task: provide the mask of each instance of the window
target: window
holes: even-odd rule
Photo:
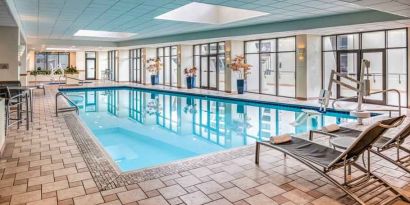
[[[250,73],[247,77],[247,88],[248,92],[291,97],[295,97],[295,91],[296,81],[295,83],[296,73],[296,41],[295,37],[286,37],[282,38],[278,38],[258,40],[249,41],[245,42],[245,59],[248,64],[252,65]]]
[[[69,53],[65,52],[36,52],[35,55],[35,66],[37,70],[50,70],[54,68],[60,67],[64,69],[69,66],[69,60],[70,58]]]
[[[401,98],[401,105],[405,106],[407,102],[407,29],[393,29],[391,30],[373,31],[357,33],[332,35],[322,37],[322,44],[323,48],[322,55],[322,64],[323,82],[322,87],[327,88],[330,76],[332,70],[339,69],[339,72],[347,73],[352,77],[358,77],[360,62],[363,58],[371,61],[367,77],[370,81],[371,92],[387,89],[395,89],[399,90]],[[382,104],[393,105],[397,106],[399,103],[396,93],[387,93],[386,95],[378,94],[365,97],[371,102]],[[340,94],[351,96],[354,92],[343,89],[338,89],[333,85],[332,92],[332,97],[342,96]]]
[[[159,72],[159,84],[176,87],[177,85],[177,77],[178,61],[177,50],[177,46],[166,46],[168,47],[163,47],[157,48],[157,57],[159,57],[163,65],[162,67],[162,71]]]
[[[198,68],[199,83],[196,79],[195,82],[196,86],[202,88],[216,90],[225,91],[225,71],[226,67],[225,56],[225,42],[215,42],[213,43],[208,43],[204,44],[194,45],[194,54],[193,65]]]
[[[129,57],[130,63],[129,61],[129,66],[130,72],[129,70],[130,76],[129,74],[130,80],[130,82],[141,83],[142,83],[142,69],[143,64],[141,56],[142,56],[142,49],[140,48],[138,49],[134,49],[129,51]]]
[[[114,50],[112,51],[108,51],[108,70],[106,71],[108,75],[108,79],[114,81],[116,80],[116,73],[118,62],[118,51]]]

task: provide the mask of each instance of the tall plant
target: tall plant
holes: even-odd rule
[[[197,73],[196,75],[197,71],[197,69],[195,66],[190,68],[185,68],[184,71],[185,76],[188,77],[196,77]]]
[[[231,70],[232,70],[235,72],[239,72],[240,78],[240,79],[244,79],[246,80],[248,75],[251,73],[250,70],[252,66],[252,65],[245,63],[245,59],[244,56],[240,55],[234,58],[232,63],[230,65]]]
[[[158,58],[151,58],[147,60],[148,65],[147,70],[151,73],[155,75],[158,75],[160,70],[162,69],[162,64],[160,58],[156,57]]]

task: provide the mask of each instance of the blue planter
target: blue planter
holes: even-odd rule
[[[246,89],[245,80],[243,79],[238,79],[237,82],[237,88],[238,94],[243,94]]]
[[[154,85],[158,84],[159,82],[159,76],[157,75],[151,75],[151,84]]]
[[[245,110],[245,106],[240,104],[238,104],[237,107],[237,113],[240,114],[244,114]]]
[[[193,76],[191,81],[192,85],[192,88],[195,88],[196,82],[196,76]]]
[[[190,77],[186,77],[187,88],[190,89],[193,87],[193,83],[192,83],[193,81],[193,77],[189,76]]]

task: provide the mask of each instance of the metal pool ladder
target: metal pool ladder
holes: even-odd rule
[[[58,118],[58,113],[68,112],[75,111],[78,115],[79,113],[79,107],[72,101],[63,93],[62,92],[58,92],[56,95],[55,107],[56,115]],[[61,96],[65,98],[71,106],[67,107],[58,108],[58,97]]]

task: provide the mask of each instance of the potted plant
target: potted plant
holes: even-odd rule
[[[71,65],[72,66],[68,66],[65,70],[64,68],[64,72],[60,69],[55,71],[55,74],[60,75],[64,75],[66,78],[66,84],[69,85],[78,85],[80,83],[79,80],[79,72],[76,67]]]
[[[190,89],[195,87],[195,82],[197,69],[196,67],[192,67],[190,68],[185,68],[184,71],[185,77],[186,75],[187,88]]]
[[[161,61],[160,58],[156,57],[158,58],[151,58],[147,60],[148,65],[147,69],[151,74],[151,84],[154,85],[158,84],[159,82],[159,72],[162,67]]]
[[[230,68],[235,72],[239,72],[239,79],[237,79],[237,88],[238,94],[243,94],[246,89],[246,81],[247,77],[250,73],[250,68],[253,67],[249,64],[246,64],[244,61],[244,56],[237,56],[233,59],[233,63],[230,64]]]

